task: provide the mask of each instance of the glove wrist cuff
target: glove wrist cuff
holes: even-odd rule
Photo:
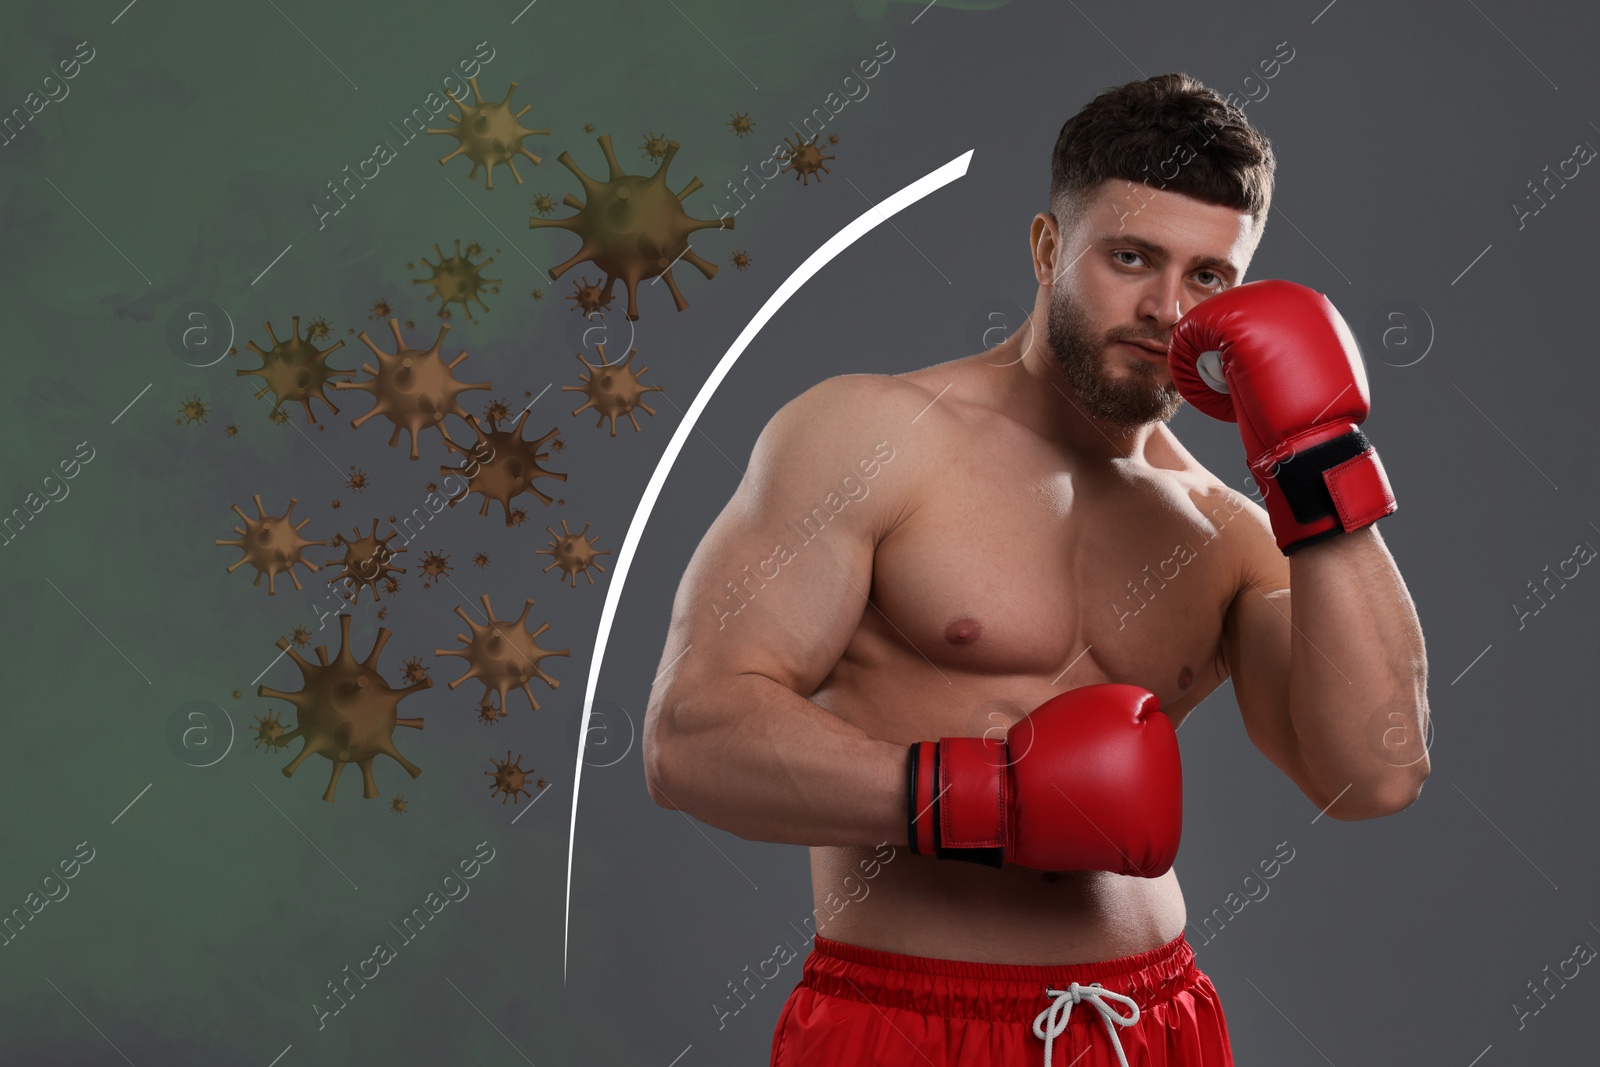
[[[1250,467],[1265,496],[1265,503],[1279,549],[1287,556],[1299,549],[1337,535],[1362,528],[1397,510],[1397,504],[1380,459],[1359,426],[1347,432],[1277,459],[1266,456],[1251,460]]]
[[[908,818],[908,843],[913,854],[964,860],[998,868],[1003,865],[1011,800],[1005,741],[980,738],[945,738],[938,742],[920,742],[910,746],[907,765]]]

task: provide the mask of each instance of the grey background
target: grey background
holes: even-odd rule
[[[0,490],[9,509],[87,435],[98,458],[3,554],[7,745],[0,745],[0,906],[10,909],[81,839],[98,850],[70,894],[0,952],[0,1063],[761,1063],[798,960],[721,1030],[712,1004],[812,909],[805,849],[745,841],[649,803],[636,742],[678,578],[774,410],[817,380],[840,373],[904,371],[974,351],[974,316],[993,300],[1032,300],[1025,232],[1047,189],[1049,154],[1061,122],[1104,86],[1172,69],[1240,94],[1283,40],[1296,52],[1248,110],[1280,159],[1273,214],[1249,278],[1290,278],[1328,293],[1363,342],[1374,403],[1369,423],[1401,504],[1381,528],[1417,603],[1430,652],[1434,772],[1418,804],[1395,818],[1347,825],[1324,818],[1248,742],[1225,686],[1183,728],[1187,813],[1178,869],[1192,917],[1216,908],[1283,841],[1296,851],[1269,891],[1196,951],[1222,995],[1239,1063],[1513,1063],[1591,1059],[1596,983],[1587,966],[1520,1029],[1512,1004],[1581,942],[1600,946],[1594,831],[1596,597],[1588,567],[1520,631],[1511,604],[1581,541],[1600,545],[1586,412],[1597,379],[1589,330],[1597,197],[1587,167],[1520,230],[1511,204],[1581,141],[1600,146],[1590,11],[1499,3],[1057,4],[577,5],[487,7],[122,4],[13,15],[0,49],[0,105],[12,107],[82,38],[100,54],[0,159],[0,294],[8,330]],[[378,784],[412,803],[399,819],[347,772],[334,805],[321,802],[327,764],[312,760],[291,780],[242,737],[222,763],[197,770],[168,747],[168,726],[187,700],[216,702],[243,733],[263,701],[229,702],[273,661],[275,637],[316,619],[317,574],[269,599],[214,545],[257,491],[274,513],[294,494],[316,538],[415,504],[448,455],[429,434],[414,465],[376,427],[348,427],[369,404],[347,392],[322,430],[270,426],[233,360],[199,371],[176,359],[163,336],[169,314],[201,298],[224,307],[245,341],[325,313],[355,367],[374,299],[394,300],[425,342],[436,321],[402,266],[459,237],[485,243],[503,290],[447,343],[471,352],[461,377],[496,383],[466,404],[539,391],[529,436],[561,426],[564,509],[531,504],[527,527],[456,507],[411,547],[382,669],[421,655],[436,683],[401,706],[429,723],[396,741],[427,772],[416,781],[379,759]],[[579,191],[556,154],[603,174],[590,120],[636,171],[646,130],[683,141],[671,184],[706,183],[685,205],[704,218],[717,189],[764,153],[882,40],[897,53],[839,119],[833,169],[821,184],[769,183],[728,233],[699,235],[721,275],[675,272],[692,308],[678,315],[661,287],[644,287],[635,339],[658,414],[610,439],[558,386],[577,383],[568,275],[552,286],[539,273],[573,253],[576,237],[524,228],[533,192]],[[534,552],[564,516],[615,553],[661,449],[719,356],[790,270],[870,205],[971,148],[970,172],[856,243],[803,289],[757,338],[711,402],[667,484],[627,583],[600,686],[606,749],[592,735],[578,814],[570,973],[561,974],[568,819],[578,720],[605,584],[564,589]],[[490,98],[518,79],[545,163],[487,191],[437,144],[414,145],[322,233],[305,203],[486,37],[498,51],[479,84]],[[435,658],[485,591],[503,616],[534,595],[561,688],[491,728],[471,721],[478,687],[446,688],[460,662]],[[305,1007],[480,840],[497,850],[473,891],[323,1030]],[[1234,430],[1185,409],[1173,427],[1200,460],[1241,489],[1246,473]],[[488,797],[481,771],[510,746],[552,781],[531,808]],[[455,557],[452,582],[422,591],[414,562],[435,547]],[[178,401],[199,391],[216,407],[207,428],[173,426]],[[350,464],[372,474],[372,488],[330,512]],[[759,137],[736,142],[723,127],[731,110],[753,111]],[[363,602],[351,630],[362,655],[380,624]],[[281,663],[261,681],[292,690],[297,674]],[[755,260],[742,275],[724,264],[736,247]]]

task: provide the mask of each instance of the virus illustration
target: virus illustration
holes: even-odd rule
[[[210,410],[209,406],[197,395],[185,398],[180,409],[180,418],[174,421],[181,423],[186,420],[192,423],[205,423]]]
[[[333,498],[330,502],[330,509],[337,510],[342,508],[342,502],[340,498]]]
[[[402,680],[413,683],[422,681],[429,678],[428,668],[421,662],[420,657],[414,657],[403,662]]]
[[[237,700],[242,698],[242,690],[238,689],[233,689],[231,695],[233,699]]]
[[[558,453],[564,451],[566,446],[563,440],[558,437],[550,442],[549,446],[552,451]]]
[[[508,421],[510,417],[509,406],[502,400],[493,400],[485,406],[483,418],[487,421],[494,422]]]
[[[571,579],[572,587],[576,588],[576,575],[581,572],[587,577],[591,585],[596,584],[588,569],[592,567],[604,573],[606,569],[597,562],[598,555],[611,554],[609,550],[596,550],[597,538],[591,540],[586,537],[590,524],[586,523],[582,532],[576,534],[568,530],[566,519],[562,519],[563,532],[559,535],[550,527],[546,527],[552,538],[549,548],[537,550],[535,554],[547,554],[552,556],[553,562],[543,570],[547,572],[559,566],[564,574]]]
[[[391,576],[384,579],[383,582],[385,592],[392,594],[398,593],[400,586],[400,582],[395,578]]]
[[[458,400],[460,392],[473,389],[489,389],[491,383],[462,383],[450,372],[468,357],[464,350],[447,364],[441,356],[440,346],[451,325],[443,323],[431,348],[425,351],[406,347],[398,321],[392,317],[389,321],[395,340],[396,353],[383,352],[364,330],[359,336],[377,358],[377,367],[364,363],[361,369],[372,377],[363,380],[334,382],[335,388],[363,390],[373,395],[376,403],[371,410],[351,423],[356,429],[375,415],[382,414],[395,426],[388,445],[395,446],[403,429],[411,435],[410,459],[418,459],[418,432],[429,427],[435,428],[446,441],[450,440],[444,421],[446,414],[467,417]]]
[[[324,339],[331,335],[331,325],[325,317],[319,317],[311,322],[307,328],[307,338]]]
[[[788,145],[788,136],[784,139],[786,147],[778,151],[775,157],[787,164],[779,173],[794,172],[798,180],[803,180],[803,184],[808,185],[810,176],[817,176],[820,183],[822,173],[831,173],[824,161],[836,158],[830,155],[824,155],[816,145],[817,135],[808,142],[804,141],[797,133],[795,145]]]
[[[389,302],[383,299],[379,299],[373,303],[369,318],[376,321],[386,320],[392,317],[393,311]]]
[[[346,480],[346,487],[352,491],[358,493],[368,486],[368,477],[365,472],[358,470],[353,464],[350,468],[351,473]]]
[[[672,277],[672,266],[681,258],[696,267],[709,280],[719,269],[689,248],[689,234],[702,228],[733,229],[735,219],[697,220],[687,215],[681,202],[703,185],[697,177],[675,196],[666,185],[666,173],[680,145],[670,140],[658,169],[650,176],[626,174],[616,160],[609,134],[597,138],[609,168],[609,178],[603,182],[592,179],[578,167],[566,151],[557,158],[580,180],[588,196],[585,202],[568,193],[562,202],[580,213],[565,219],[529,218],[530,228],[559,227],[578,234],[583,242],[572,258],[550,270],[552,281],[580,262],[590,261],[606,274],[605,291],[609,294],[619,277],[628,289],[627,319],[638,320],[636,293],[639,282],[659,276],[665,281],[680,312],[689,306]]]
[[[543,672],[538,664],[547,656],[567,656],[571,650],[546,650],[538,645],[537,638],[550,627],[547,622],[531,633],[525,628],[525,619],[535,600],[528,597],[520,616],[515,620],[501,620],[494,616],[488,594],[481,596],[487,623],[476,623],[459,604],[454,611],[468,624],[471,634],[458,634],[456,638],[466,646],[459,649],[437,649],[435,655],[463,658],[469,665],[466,673],[448,684],[451,691],[474,677],[485,685],[485,702],[493,691],[499,693],[499,710],[505,712],[507,691],[518,687],[525,693],[533,710],[540,708],[527,682],[536,676],[554,691],[560,683]]]
[[[408,803],[402,795],[397,794],[390,799],[389,808],[394,814],[402,814],[406,812],[408,808]]]
[[[526,524],[527,516],[525,510],[520,507],[512,510],[510,517],[513,526]]]
[[[584,404],[572,412],[574,416],[591,407],[598,411],[597,428],[609,417],[611,421],[610,436],[616,436],[616,420],[626,415],[637,431],[641,429],[633,413],[636,407],[653,416],[656,412],[642,401],[643,394],[650,391],[664,391],[662,386],[643,387],[639,380],[648,369],[647,364],[635,372],[628,370],[632,359],[636,354],[636,349],[630,349],[627,357],[619,364],[605,362],[604,344],[596,344],[596,348],[602,361],[599,365],[590,365],[580,352],[577,356],[589,373],[580,375],[581,386],[562,386],[563,391],[576,391],[586,393],[588,398]]]
[[[483,552],[475,553],[474,560],[474,565],[480,569],[488,566],[490,562],[490,558],[488,554]]]
[[[439,161],[442,166],[458,155],[465,155],[472,163],[469,180],[475,179],[480,167],[486,168],[486,189],[493,189],[492,170],[496,164],[503,164],[509,168],[517,184],[523,183],[513,160],[520,154],[537,165],[542,161],[521,143],[528,135],[550,135],[551,129],[524,128],[518,120],[533,107],[529,103],[513,114],[509,102],[519,84],[511,81],[504,100],[486,104],[479,91],[476,78],[468,78],[473,93],[475,103],[469,104],[446,89],[447,96],[459,107],[461,114],[445,116],[453,125],[444,129],[427,128],[427,133],[454,136],[459,145]]]
[[[740,250],[736,250],[731,257],[731,262],[738,270],[742,271],[748,268],[751,264],[751,259],[747,252]]]
[[[496,709],[487,694],[478,708],[478,719],[485,724],[492,725],[500,718],[504,717],[506,713],[504,709]]]
[[[234,423],[229,423],[224,429],[225,435],[229,437],[237,437],[239,433],[238,427]]]
[[[253,498],[259,517],[251,520],[235,503],[232,507],[246,525],[233,528],[239,539],[231,541],[217,539],[215,544],[239,547],[244,555],[226,570],[230,574],[240,566],[248,562],[258,571],[253,586],[258,586],[263,574],[269,580],[269,596],[275,595],[274,582],[278,574],[287,573],[297,590],[302,588],[292,568],[297,563],[316,573],[321,567],[303,558],[303,549],[312,545],[326,546],[324,540],[307,540],[300,537],[299,530],[311,521],[308,517],[296,525],[290,523],[290,515],[297,499],[292,497],[284,513],[279,516],[267,516],[258,493]]]
[[[611,292],[603,292],[598,280],[592,284],[585,275],[574,281],[574,293],[567,298],[574,303],[573,310],[578,311],[589,319],[599,316],[603,316],[613,297]]]
[[[440,299],[440,308],[438,314],[442,317],[450,317],[447,304],[459,303],[471,320],[473,316],[469,302],[475,299],[484,310],[489,310],[481,295],[482,291],[497,293],[499,280],[481,277],[482,269],[494,261],[492,257],[475,264],[471,257],[481,253],[481,246],[471,245],[464,256],[461,250],[460,239],[455,239],[455,254],[447,257],[436,242],[435,249],[441,262],[434,264],[422,258],[422,263],[432,271],[429,278],[413,279],[413,284],[431,284],[435,291],[427,295],[426,300]]]
[[[380,620],[386,619],[388,610],[387,606],[378,610],[375,617]]]
[[[292,643],[299,647],[303,647],[309,644],[310,638],[310,632],[307,626],[302,625],[298,625],[292,628],[291,637]]]
[[[278,425],[287,425],[291,420],[289,414],[281,408],[275,406],[268,416],[269,420]]]
[[[583,127],[583,131],[590,134],[594,133],[595,127],[592,123],[585,123]]]
[[[451,569],[448,555],[438,551],[425,552],[420,562],[423,575],[423,588],[430,588],[433,583],[442,579]]]
[[[664,136],[647,133],[645,140],[641,146],[643,155],[654,161],[658,161],[664,157],[668,149],[669,142]]]
[[[732,113],[728,126],[733,133],[740,138],[747,136],[752,132],[755,124],[749,117],[748,113]]]
[[[534,211],[541,216],[547,217],[553,213],[555,208],[555,199],[548,193],[538,193],[531,202]]]
[[[533,795],[526,787],[528,776],[536,769],[531,767],[525,770],[520,767],[521,754],[511,759],[511,750],[508,749],[506,762],[502,762],[489,758],[494,770],[483,772],[494,779],[490,787],[491,795],[503,794],[502,804],[514,797],[520,805],[520,795]]]
[[[432,686],[428,678],[400,690],[386,684],[376,666],[391,631],[380,626],[371,651],[364,661],[356,661],[350,646],[350,614],[340,614],[341,642],[336,658],[328,660],[326,645],[315,648],[319,664],[302,658],[282,637],[276,644],[300,666],[304,688],[289,694],[261,685],[257,695],[288,701],[297,708],[297,729],[284,735],[285,742],[299,738],[305,743],[297,756],[282,771],[287,778],[312,754],[322,755],[334,764],[324,800],[332,803],[341,773],[352,762],[361,768],[366,799],[380,795],[372,774],[372,760],[381,753],[397,761],[414,779],[422,772],[395,749],[392,736],[396,725],[423,729],[423,718],[397,718],[397,705],[409,694]]]
[[[362,588],[371,588],[374,602],[381,601],[377,587],[381,581],[387,587],[391,581],[395,584],[394,592],[398,587],[398,581],[389,576],[390,572],[404,574],[406,569],[393,566],[392,561],[396,555],[409,551],[406,546],[391,551],[387,543],[399,534],[397,529],[381,540],[376,535],[378,520],[374,517],[369,535],[360,535],[359,526],[353,527],[353,539],[340,536],[339,540],[345,549],[342,559],[326,560],[325,565],[343,563],[343,571],[329,580],[329,584],[344,582],[348,601],[357,602]]]
[[[269,709],[267,716],[256,716],[256,724],[254,728],[256,748],[265,746],[265,753],[270,755],[287,746],[288,742],[286,738],[283,723],[277,719],[277,709]]]
[[[542,301],[544,295],[542,289],[533,289],[530,294],[531,298],[536,301]]]
[[[830,133],[828,138],[829,144],[838,144],[840,140],[839,136],[835,133]]]
[[[540,466],[539,460],[548,459],[548,454],[540,450],[543,443],[560,432],[555,428],[536,440],[523,440],[521,433],[531,411],[524,410],[510,429],[502,430],[491,420],[488,433],[484,431],[476,418],[468,416],[468,421],[477,435],[477,442],[469,449],[448,441],[446,446],[468,458],[471,467],[466,486],[447,502],[453,507],[475,491],[484,497],[479,515],[488,515],[490,500],[499,500],[505,510],[507,526],[513,525],[510,501],[523,493],[532,493],[548,506],[553,500],[532,484],[537,479],[543,477],[566,481],[567,474],[549,471]],[[466,473],[469,464],[465,463],[460,467],[441,466],[441,473]],[[482,462],[476,458],[485,455],[492,457]]]
[[[437,483],[432,482],[428,482],[425,487],[426,492],[430,495],[436,493],[438,489]]]

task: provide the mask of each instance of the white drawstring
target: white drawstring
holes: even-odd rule
[[[1074,982],[1065,990],[1047,988],[1047,994],[1055,998],[1051,1005],[1037,1016],[1033,1024],[1033,1032],[1045,1042],[1044,1066],[1052,1067],[1052,1048],[1054,1037],[1066,1031],[1073,1004],[1087,1002],[1098,1010],[1122,1067],[1129,1067],[1113,1022],[1122,1026],[1131,1026],[1138,1020],[1139,1006],[1132,998],[1103,988],[1100,982],[1084,985]],[[1120,1015],[1104,1002],[1107,997],[1124,1003],[1132,1010],[1129,1016]]]

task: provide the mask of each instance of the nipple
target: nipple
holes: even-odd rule
[[[968,645],[976,641],[981,635],[983,629],[982,625],[978,620],[971,618],[963,618],[951,623],[946,629],[945,634],[947,641],[955,645]]]

